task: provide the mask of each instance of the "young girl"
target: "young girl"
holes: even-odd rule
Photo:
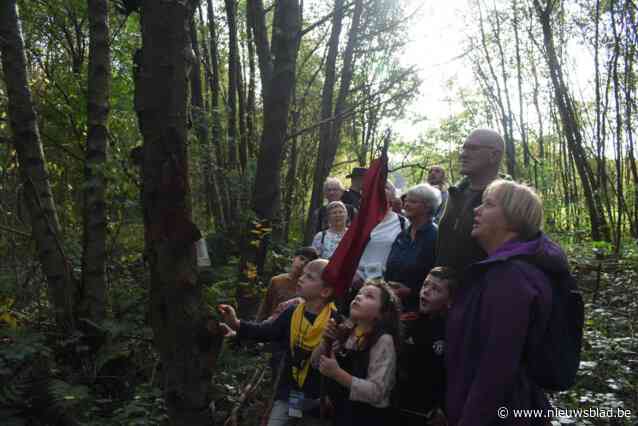
[[[334,321],[328,325],[321,345],[314,350],[312,358],[313,365],[318,368],[323,375],[333,380],[328,389],[334,409],[336,426],[360,424],[368,426],[393,424],[390,415],[390,395],[395,384],[397,353],[400,336],[400,302],[388,285],[380,280],[366,282],[350,305],[350,319],[354,326],[346,336],[344,343],[339,342],[339,330]]]

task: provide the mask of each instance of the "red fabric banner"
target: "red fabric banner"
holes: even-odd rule
[[[334,287],[337,298],[341,298],[346,292],[351,284],[361,257],[367,244],[372,230],[385,217],[387,204],[385,190],[387,175],[387,156],[382,154],[382,157],[374,161],[365,175],[362,191],[362,198],[359,211],[335,251],[323,273],[323,280]]]

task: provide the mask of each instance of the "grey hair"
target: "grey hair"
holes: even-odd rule
[[[346,190],[342,183],[338,178],[334,177],[329,177],[324,181],[323,188],[324,192],[328,186],[332,184],[336,184],[341,191],[342,191]]]
[[[430,207],[434,214],[441,204],[441,191],[437,188],[427,183],[423,183],[412,187],[406,192],[406,196],[412,196],[420,199],[426,206]]]
[[[338,201],[333,201],[327,204],[326,208],[326,212],[329,212],[336,207],[341,207],[346,213],[347,215],[347,209],[345,205],[342,201],[340,201],[336,200]]]

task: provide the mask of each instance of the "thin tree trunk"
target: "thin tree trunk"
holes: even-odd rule
[[[247,288],[239,286],[237,293],[239,309],[244,315],[253,314],[256,309],[256,301],[250,284],[254,284],[263,267],[273,220],[279,211],[280,201],[280,176],[283,150],[286,138],[290,106],[295,80],[296,61],[300,43],[301,19],[301,7],[298,0],[279,0],[275,5],[275,14],[273,22],[272,51],[265,50],[263,46],[268,46],[265,29],[265,14],[255,13],[255,9],[264,11],[260,0],[250,0],[254,35],[258,53],[261,73],[264,103],[263,110],[263,127],[257,162],[257,167],[252,200],[252,208],[257,218],[247,230],[246,234],[251,236],[250,244],[243,244],[240,281],[248,284]]]
[[[47,280],[49,299],[54,309],[56,322],[64,329],[74,328],[73,314],[75,285],[70,266],[62,246],[60,226],[50,184],[34,106],[29,88],[23,39],[21,34],[15,0],[5,0],[0,3],[0,44],[3,72],[7,90],[9,121],[13,136],[12,141],[17,153],[24,197],[28,208],[31,227],[42,269]]]
[[[481,42],[484,56],[487,63],[490,74],[496,88],[495,94],[492,90],[494,100],[497,106],[500,114],[506,147],[506,162],[508,174],[515,178],[515,153],[512,138],[509,131],[510,127],[510,120],[511,116],[506,109],[501,89],[500,81],[495,71],[488,43],[487,35],[485,31],[481,6],[481,0],[477,0],[477,4],[479,8],[479,26],[481,34]],[[487,78],[485,77],[486,84],[489,86]],[[504,84],[507,85],[507,80]]]
[[[106,182],[103,170],[107,159],[108,143],[108,119],[110,107],[109,99],[110,95],[111,68],[110,61],[108,5],[107,0],[88,0],[88,9],[90,47],[89,54],[88,102],[88,136],[86,146],[84,205],[84,220],[82,274],[82,304],[80,309],[94,322],[99,323],[105,318],[106,308],[106,228],[107,224],[106,213]]]
[[[330,161],[332,149],[331,142],[333,121],[329,120],[333,115],[333,106],[334,88],[336,81],[336,64],[339,51],[339,43],[342,26],[344,0],[335,0],[331,33],[328,45],[328,51],[325,68],[324,83],[322,90],[320,121],[324,122],[319,129],[319,151],[316,162],[311,199],[304,235],[304,242],[309,243],[312,239],[317,228],[313,219],[315,210],[320,207],[323,199],[323,183],[328,175],[334,156],[334,152]]]
[[[622,235],[623,209],[622,207],[624,203],[623,194],[622,139],[623,131],[622,112],[620,88],[621,81],[618,72],[618,62],[620,55],[620,34],[617,28],[615,7],[617,2],[612,0],[609,5],[611,16],[614,39],[614,57],[613,68],[614,92],[616,127],[615,137],[616,141],[616,157],[615,161],[616,167],[617,216],[616,221],[614,248],[616,254],[619,254],[621,249]]]
[[[227,111],[227,142],[229,165],[231,170],[235,170],[238,166],[237,160],[238,142],[237,115],[238,117],[237,104],[239,65],[239,57],[237,35],[236,0],[225,0],[227,22],[229,37],[228,72]]]
[[[212,0],[207,0],[207,5],[208,25],[210,36],[210,72],[209,83],[211,90],[212,143],[215,148],[215,157],[212,163],[214,177],[217,184],[223,219],[220,223],[221,227],[225,230],[232,221],[232,210],[230,204],[230,197],[223,170],[227,162],[223,148],[224,144],[223,142],[224,136],[220,100],[220,95],[221,91],[220,84],[219,55],[217,47],[217,41],[215,17]]]
[[[624,86],[625,108],[625,119],[628,144],[628,156],[629,166],[631,173],[634,197],[632,236],[638,239],[638,168],[636,162],[634,151],[634,130],[632,122],[632,114],[633,116],[632,104],[635,98],[635,84],[633,64],[636,53],[636,44],[629,41],[632,39],[631,29],[631,25],[626,24],[625,63],[625,68],[624,72],[625,80]],[[635,11],[632,7],[629,0],[626,0],[626,7],[629,11],[627,18],[630,22],[635,25]],[[634,33],[633,37],[635,41],[638,34]]]
[[[495,9],[494,13],[496,26],[495,29],[495,37],[500,59],[499,63],[503,80],[503,92],[505,100],[506,112],[504,124],[505,130],[506,160],[508,172],[513,179],[517,179],[517,175],[516,152],[514,143],[513,124],[513,115],[509,91],[509,79],[505,64],[506,60],[501,39],[501,20],[499,12]],[[523,118],[521,114],[521,123]]]
[[[344,120],[343,113],[346,109],[348,96],[350,89],[354,71],[354,60],[355,62],[354,52],[359,43],[360,22],[364,6],[363,0],[356,0],[348,39],[343,56],[343,64],[341,72],[339,90],[335,104],[334,116],[337,117],[335,120],[331,130],[332,134],[333,145],[336,149],[340,145],[340,138],[341,128]],[[330,160],[330,169],[336,154],[336,150]]]
[[[252,25],[253,36],[257,52],[261,78],[262,88],[262,96],[264,103],[268,95],[267,91],[270,87],[270,82],[273,75],[273,61],[271,55],[271,50],[267,32],[264,6],[262,0],[247,0],[247,8],[248,20]]]
[[[274,59],[272,67],[273,71],[263,112],[263,129],[258,160],[253,201],[253,208],[260,218],[271,220],[278,209],[280,196],[279,185],[279,178],[281,166],[281,155],[285,139],[288,122],[289,110],[295,78],[294,72],[299,46],[299,32],[301,27],[300,16],[300,6],[298,0],[279,0],[275,12],[275,21],[277,25],[273,30],[272,55]]]
[[[202,235],[192,221],[187,148],[187,106],[190,68],[195,61],[189,38],[189,28],[195,2],[179,0],[157,2],[153,0],[144,0],[142,4],[142,47],[135,79],[135,106],[143,139],[143,171],[142,200],[145,231],[145,258],[150,268],[150,296],[149,309],[150,321],[154,334],[154,343],[162,362],[163,388],[171,425],[211,425],[212,419],[208,407],[210,400],[212,371],[221,341],[219,330],[207,321],[207,309],[202,296],[201,286],[198,282],[194,244]]]
[[[215,165],[214,154],[209,137],[209,132],[207,115],[202,89],[200,52],[207,52],[206,48],[200,50],[199,47],[197,30],[194,19],[190,22],[191,45],[196,55],[195,62],[192,67],[189,79],[191,84],[191,112],[201,154],[200,158],[202,169],[205,201],[207,211],[212,215],[218,228],[225,229],[225,224],[222,203],[217,182],[216,175],[213,169]]]
[[[253,25],[251,22],[252,16],[249,12],[248,1],[246,4],[246,31],[247,37],[248,59],[249,71],[247,103],[246,109],[247,113],[247,129],[248,151],[248,155],[253,158],[256,157],[256,133],[255,129],[256,111],[256,74],[255,53],[254,38],[251,29]]]
[[[548,64],[556,101],[565,135],[576,164],[581,181],[590,218],[592,240],[609,239],[608,230],[604,218],[601,214],[600,203],[596,198],[593,190],[594,178],[588,163],[586,153],[584,149],[576,112],[563,77],[562,69],[556,52],[551,24],[551,18],[552,10],[557,1],[548,0],[546,7],[541,6],[540,0],[533,0],[536,11],[543,30],[545,50],[545,58]]]
[[[519,119],[521,136],[521,140],[523,148],[523,160],[525,168],[529,171],[530,155],[527,134],[527,121],[524,114],[524,103],[522,67],[519,31],[519,8],[517,0],[513,0],[513,9],[514,17],[513,24],[515,39],[516,59],[519,107]]]
[[[595,26],[594,49],[594,59],[595,73],[594,77],[595,85],[595,110],[596,114],[595,127],[595,133],[597,153],[597,186],[605,185],[604,177],[605,173],[604,168],[604,164],[605,160],[603,154],[604,144],[601,140],[601,104],[600,81],[599,56],[600,44],[599,40],[600,14],[600,0],[596,0],[595,9]]]

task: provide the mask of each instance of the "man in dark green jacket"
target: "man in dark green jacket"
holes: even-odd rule
[[[437,256],[436,265],[450,267],[461,272],[475,262],[486,258],[486,254],[471,237],[471,233],[474,219],[474,210],[481,202],[483,191],[491,182],[497,178],[504,150],[504,140],[497,131],[486,129],[478,129],[471,132],[464,143],[460,155],[460,173],[466,177],[458,184],[449,188],[449,196],[444,214],[439,223],[439,231],[437,243]]]

